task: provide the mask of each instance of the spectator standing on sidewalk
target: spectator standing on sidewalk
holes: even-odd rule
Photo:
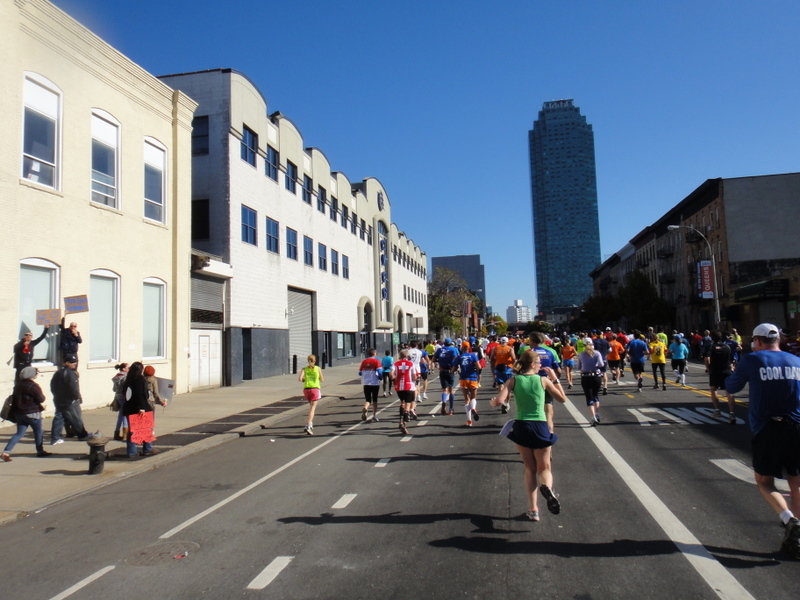
[[[43,332],[37,339],[33,340],[31,332],[26,332],[20,340],[13,346],[14,362],[14,367],[16,372],[15,381],[19,379],[21,370],[32,365],[34,349],[45,337],[49,328],[45,326]]]
[[[0,456],[4,462],[8,462],[12,460],[10,453],[30,426],[34,433],[35,448],[39,457],[49,456],[51,453],[45,451],[43,445],[42,413],[45,409],[45,397],[39,385],[35,381],[39,371],[34,367],[30,366],[22,369],[19,379],[14,387],[12,405],[13,417],[16,422],[16,433],[10,438]]]
[[[79,376],[77,372],[78,361],[76,355],[64,355],[64,363],[53,376],[50,382],[55,412],[51,429],[51,446],[63,443],[61,435],[65,422],[69,423],[80,441],[84,441],[92,437],[84,427],[81,408],[82,398],[79,383]]]
[[[313,419],[317,403],[321,397],[321,384],[325,379],[320,369],[316,364],[316,356],[312,354],[307,357],[308,364],[300,373],[298,380],[304,383],[304,396],[309,404],[309,409],[307,419],[307,423],[304,430],[307,435],[313,435]]]
[[[112,410],[118,413],[117,419],[114,432],[114,440],[121,441],[127,439],[128,427],[128,422],[123,410],[125,398],[122,392],[122,385],[127,374],[129,365],[126,363],[121,363],[114,366],[117,372],[112,378],[112,389],[114,393],[114,399],[112,402]]]
[[[61,353],[62,360],[66,355],[72,355],[77,356],[79,346],[82,342],[82,338],[78,329],[78,324],[75,322],[71,322],[68,328],[65,325],[65,316],[59,326],[60,335],[59,350]]]
[[[128,418],[130,427],[126,441],[127,457],[132,458],[137,456],[138,444],[134,439],[138,434],[135,421],[131,417],[153,411],[149,398],[148,385],[144,375],[144,366],[139,360],[130,365],[128,373],[122,386],[122,390],[126,400],[122,410]],[[155,454],[151,441],[142,441],[143,455]]]
[[[762,323],[753,330],[753,340],[755,351],[744,356],[735,371],[725,381],[726,393],[731,395],[740,391],[749,384],[749,420],[752,433],[753,466],[756,483],[763,498],[778,515],[785,527],[785,535],[781,547],[782,551],[800,560],[800,463],[800,358],[779,350],[779,328],[773,324]],[[781,493],[775,486],[775,478],[788,480],[791,503],[790,507]]]

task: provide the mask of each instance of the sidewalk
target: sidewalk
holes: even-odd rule
[[[126,477],[146,471],[261,429],[261,425],[305,413],[307,404],[302,397],[302,384],[298,382],[297,375],[285,375],[245,382],[237,386],[203,390],[176,396],[168,408],[156,407],[156,448],[161,452],[154,456],[133,459],[117,458],[125,455],[124,442],[110,440],[105,449],[112,455],[105,463],[104,472],[99,475],[88,475],[88,445],[70,438],[58,446],[49,446],[51,419],[44,419],[45,449],[54,454],[50,457],[36,458],[31,429],[11,453],[13,461],[8,463],[0,462],[0,525],[43,509],[53,504],[104,486]],[[358,364],[325,369],[321,403],[362,395]],[[83,412],[85,429],[112,437],[117,415],[107,407]],[[15,424],[4,422],[0,427],[0,450],[15,431]]]

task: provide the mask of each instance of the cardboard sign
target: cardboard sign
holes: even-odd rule
[[[155,441],[154,428],[154,414],[151,410],[142,414],[137,413],[127,416],[131,435],[131,442],[138,444],[145,442],[151,442]]]
[[[36,311],[36,324],[46,326],[56,325],[60,323],[61,319],[61,309],[44,309]]]
[[[64,297],[65,314],[71,314],[85,312],[89,311],[87,295],[78,295],[80,296]]]
[[[174,387],[175,383],[174,380],[156,377],[156,380],[158,388],[158,393],[161,398],[168,403],[166,405],[170,407],[174,393]]]

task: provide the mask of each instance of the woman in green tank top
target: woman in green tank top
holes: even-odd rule
[[[538,354],[534,351],[525,351],[519,359],[520,372],[502,387],[498,396],[491,399],[491,406],[498,406],[506,402],[513,390],[517,409],[516,419],[507,423],[502,432],[515,444],[524,464],[526,492],[531,506],[525,515],[532,521],[539,521],[537,487],[546,500],[548,509],[552,514],[560,513],[560,502],[552,491],[553,481],[551,466],[551,447],[559,437],[549,430],[544,408],[545,392],[564,404],[566,398],[555,372],[549,368],[545,368],[548,377],[542,377],[538,374],[541,368]]]

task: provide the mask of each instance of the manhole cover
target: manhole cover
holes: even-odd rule
[[[190,556],[198,551],[200,547],[198,543],[182,541],[166,542],[153,545],[140,550],[128,557],[125,561],[128,565],[141,567],[154,566],[174,560],[176,556]]]

